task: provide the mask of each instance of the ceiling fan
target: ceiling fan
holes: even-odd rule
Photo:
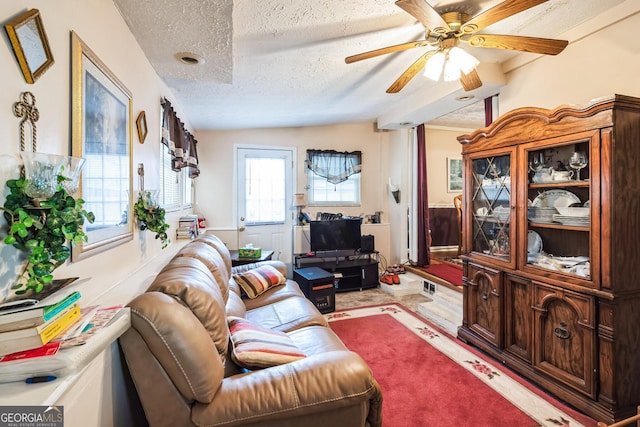
[[[385,92],[390,93],[398,93],[420,70],[425,69],[425,75],[433,80],[439,81],[441,74],[448,81],[459,79],[466,92],[480,87],[482,83],[476,69],[480,61],[458,46],[462,41],[472,47],[505,49],[557,56],[567,45],[568,41],[526,36],[483,34],[476,33],[499,21],[543,3],[548,0],[506,0],[490,9],[472,17],[463,12],[452,11],[440,14],[424,0],[397,0],[395,4],[417,19],[426,28],[425,39],[386,47],[362,53],[344,58],[347,64],[386,54],[398,52],[418,47],[432,47],[408,68]]]

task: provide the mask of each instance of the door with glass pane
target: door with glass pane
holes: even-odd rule
[[[290,265],[292,258],[292,243],[293,213],[292,207],[293,193],[293,149],[279,148],[239,148],[237,150],[237,189],[238,239],[239,247],[250,245],[273,251],[273,259],[279,259]]]
[[[471,172],[467,178],[471,197],[467,205],[470,211],[467,217],[470,222],[467,228],[470,232],[466,237],[468,242],[467,246],[475,256],[490,257],[493,261],[515,267],[515,249],[513,245],[516,236],[515,217],[515,195],[511,186],[511,180],[515,154],[513,150],[481,154],[477,157],[473,155],[469,157],[470,166],[468,170]]]

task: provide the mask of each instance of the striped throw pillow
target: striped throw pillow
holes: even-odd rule
[[[274,267],[270,265],[262,265],[262,266],[233,275],[234,278],[249,298],[254,298],[263,293],[274,286],[281,285],[286,282],[286,278]]]
[[[232,316],[228,317],[231,340],[233,349],[232,358],[235,363],[242,367],[250,369],[257,369],[280,365],[307,357],[299,350],[288,335],[282,332],[261,327],[243,318]]]

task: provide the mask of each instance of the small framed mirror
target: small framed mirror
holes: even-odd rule
[[[145,111],[141,111],[138,116],[136,122],[138,134],[139,142],[142,144],[144,144],[148,131],[147,127],[146,116]]]
[[[27,83],[33,84],[54,62],[40,14],[38,9],[31,9],[5,24],[5,28],[13,48],[17,60]]]

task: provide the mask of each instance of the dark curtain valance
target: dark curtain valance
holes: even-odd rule
[[[196,178],[200,172],[198,163],[197,148],[197,140],[186,129],[183,122],[177,116],[171,104],[168,100],[164,99],[162,103],[163,109],[162,137],[161,141],[167,148],[172,157],[172,170],[177,172],[186,167],[188,170],[190,178]]]
[[[307,150],[307,158],[305,162],[307,167],[316,174],[324,178],[329,182],[333,184],[338,184],[347,180],[350,176],[361,172],[362,156],[361,151],[347,152],[339,152],[332,150]]]

